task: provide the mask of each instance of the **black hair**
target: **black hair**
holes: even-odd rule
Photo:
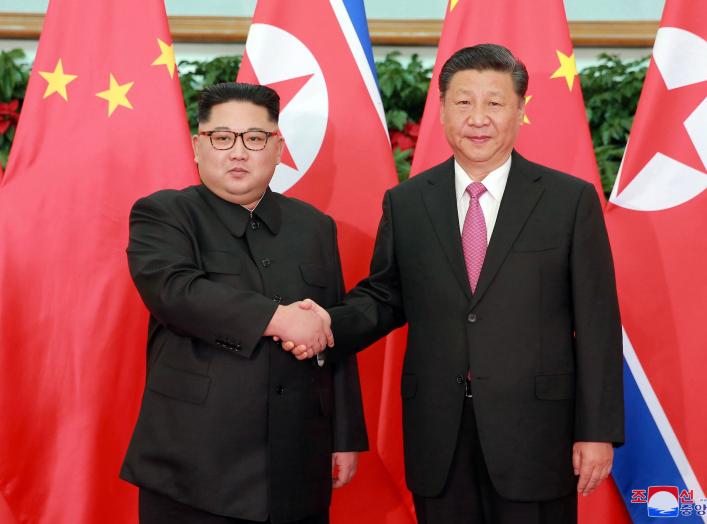
[[[452,78],[457,72],[468,70],[484,71],[488,70],[509,73],[512,79],[515,93],[522,99],[527,91],[528,81],[528,73],[525,65],[506,48],[500,45],[487,43],[460,49],[451,56],[442,67],[439,77],[439,85],[440,97],[444,98]]]
[[[276,91],[268,87],[254,84],[230,82],[216,84],[206,87],[199,93],[198,100],[198,123],[206,122],[210,119],[212,106],[231,101],[246,101],[265,108],[267,110],[270,120],[276,123],[278,122],[280,107],[280,98]]]

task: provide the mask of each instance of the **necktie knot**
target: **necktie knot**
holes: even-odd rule
[[[472,199],[473,198],[478,199],[487,189],[481,182],[472,182],[466,189]]]

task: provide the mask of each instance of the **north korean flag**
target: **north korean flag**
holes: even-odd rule
[[[667,0],[622,166],[605,213],[614,255],[624,334],[626,417],[626,445],[617,450],[613,474],[634,522],[652,522],[644,505],[630,503],[631,490],[655,485],[674,485],[678,490],[693,490],[695,504],[705,504],[704,484],[707,480],[707,413],[704,400],[707,396],[705,353],[707,346],[707,279],[704,266],[707,255],[707,24],[707,3],[688,0]],[[705,517],[682,507],[680,518],[696,522],[705,521]]]
[[[271,189],[309,202],[337,220],[343,268],[348,289],[367,274],[380,215],[383,192],[397,182],[381,101],[377,86],[363,3],[359,0],[258,1],[246,44],[246,50],[237,80],[267,85],[279,92],[281,99],[280,127],[286,146],[271,184]],[[335,493],[331,520],[336,523],[385,522],[406,524],[414,521],[398,483],[391,478],[379,455],[376,444],[379,424],[385,344],[383,340],[358,357],[371,452],[362,454],[358,473],[350,485]]]

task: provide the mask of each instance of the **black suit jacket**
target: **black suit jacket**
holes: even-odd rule
[[[336,346],[333,351],[342,354],[362,349],[397,326],[408,323],[408,340],[401,385],[407,482],[412,491],[423,496],[436,496],[443,488],[454,453],[464,399],[464,376],[471,369],[473,398],[480,440],[493,484],[501,495],[512,500],[541,500],[559,497],[577,489],[570,460],[573,441],[623,442],[622,352],[620,323],[610,249],[598,198],[592,185],[528,161],[514,152],[510,172],[475,294],[470,291],[461,245],[456,206],[453,158],[386,192],[370,275],[348,294],[344,304],[331,309]]]
[[[217,197],[204,186],[194,186],[181,191],[161,191],[138,201],[131,212],[128,257],[132,277],[150,313],[146,387],[138,421],[120,474],[123,479],[186,504],[220,515],[252,520],[288,521],[327,511],[331,492],[331,452],[365,450],[367,445],[355,357],[319,367],[315,360],[299,361],[262,334],[279,303],[286,304],[308,297],[330,306],[344,295],[334,221],[308,204],[268,191],[251,216],[247,210]]]

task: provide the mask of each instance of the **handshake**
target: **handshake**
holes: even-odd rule
[[[279,306],[265,330],[263,336],[271,336],[277,341],[282,341],[283,350],[290,351],[299,361],[315,356],[327,347],[334,347],[334,338],[331,329],[331,319],[327,311],[310,299],[306,299],[286,306]]]

